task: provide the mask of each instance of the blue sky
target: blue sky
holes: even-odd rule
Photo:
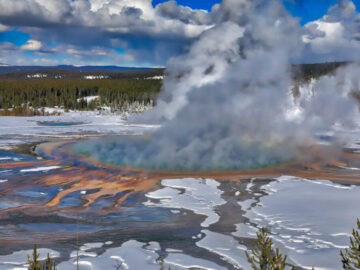
[[[188,6],[194,9],[204,9],[210,11],[213,5],[222,2],[219,0],[178,0],[176,1],[179,5]],[[168,0],[153,0],[153,6],[155,6],[160,3],[166,2]]]
[[[320,18],[327,13],[328,9],[332,6],[338,2],[338,0],[284,0],[284,4],[287,9],[293,16],[301,18],[301,23],[304,24],[316,20]],[[360,7],[359,1],[354,1],[354,3],[357,7],[358,11]]]
[[[82,5],[82,22],[72,4],[78,0],[50,0],[45,4],[39,4],[39,1],[29,0],[22,6],[21,2],[15,2],[0,1],[0,63],[5,63],[22,65],[31,64],[46,65],[69,64],[90,64],[140,66],[160,66],[165,65],[170,57],[184,52],[189,46],[192,40],[211,25],[213,20],[207,12],[211,11],[213,6],[222,0],[176,0],[176,3],[165,0],[134,0],[129,7],[129,1],[110,0],[104,10],[97,12]],[[321,18],[328,12],[329,7],[341,0],[281,0],[292,15],[299,18],[302,25]],[[358,12],[360,9],[360,0],[354,1]],[[151,19],[141,17],[145,14],[153,14]],[[87,0],[94,3],[102,3],[96,0]],[[181,6],[187,6],[192,9],[185,9]],[[6,2],[6,8],[1,6]]]
[[[20,46],[25,44],[30,38],[30,34],[19,31],[17,28],[15,28],[10,31],[2,32],[0,32],[0,42],[9,42],[15,44],[16,46]]]
[[[293,16],[301,18],[301,23],[304,24],[308,22],[316,20],[322,17],[326,13],[330,6],[334,5],[339,0],[283,0],[284,4],[287,9]],[[188,6],[192,8],[201,9],[205,9],[210,11],[213,5],[222,2],[219,0],[177,0],[176,2],[181,5]],[[153,0],[153,4],[154,6],[160,3],[166,2],[168,0]],[[354,3],[357,7],[358,11],[360,7],[360,1],[354,1]]]

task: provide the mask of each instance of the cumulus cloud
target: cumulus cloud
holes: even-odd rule
[[[20,48],[23,50],[33,51],[37,51],[41,49],[42,45],[43,44],[39,41],[35,40],[29,40],[25,43],[27,44],[22,45]]]
[[[179,6],[173,1],[162,4],[154,8],[151,0],[51,0],[16,0],[12,1],[0,0],[0,23],[7,26],[21,26],[23,30],[31,34],[32,39],[38,40],[44,44],[48,42],[63,43],[75,46],[79,50],[85,48],[100,47],[109,48],[115,44],[123,44],[119,49],[126,50],[130,58],[139,61],[158,64],[164,64],[168,57],[184,52],[188,45],[204,31],[212,27],[212,16],[205,10],[193,10],[187,7]]]
[[[309,23],[305,25],[305,33],[302,40],[307,44],[308,48],[304,57],[308,62],[331,61],[356,61],[360,60],[360,14],[356,12],[356,8],[353,2],[349,0],[342,0],[335,5],[329,8],[328,14],[327,14],[320,19]]]
[[[79,51],[84,50],[95,51],[101,48],[105,51],[116,49],[127,54],[127,59],[132,61],[111,64],[145,64],[164,65],[169,58],[186,52],[194,41],[203,33],[222,21],[234,19],[234,9],[238,10],[238,19],[241,25],[246,22],[246,12],[251,4],[245,1],[235,0],[227,0],[214,6],[210,12],[203,10],[195,10],[178,4],[173,0],[168,1],[153,7],[151,0],[15,0],[0,0],[0,32],[8,31],[13,27],[19,27],[23,31],[30,34],[31,39],[42,43],[42,51],[48,43],[57,44],[58,49],[48,49],[44,52],[56,54],[67,53],[61,45],[65,44],[73,50]],[[292,56],[297,62],[307,62],[353,60],[359,55],[360,41],[360,16],[356,11],[354,3],[349,0],[341,0],[330,8],[327,15],[303,27],[303,43],[296,52],[304,48],[300,56]],[[78,53],[77,61],[86,59]]]
[[[159,11],[161,15],[165,17],[174,19],[178,19],[183,22],[188,24],[190,24],[188,23],[201,25],[206,24],[211,24],[212,21],[211,14],[204,10],[194,10],[188,7],[182,6],[178,6],[176,2],[177,1],[172,0],[167,2],[157,5],[156,9]]]
[[[339,3],[338,3],[333,6],[329,8],[329,14],[324,16],[324,20],[329,21],[329,22],[334,21],[336,22],[340,20],[345,20],[349,19],[355,14],[356,10],[355,4],[352,1],[348,0],[340,0]]]

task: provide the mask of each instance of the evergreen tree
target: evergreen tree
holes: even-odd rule
[[[37,251],[37,247],[35,243],[33,250],[33,253],[31,258],[28,254],[28,262],[29,266],[28,269],[31,270],[56,270],[56,266],[55,262],[51,259],[49,254],[48,253],[47,258],[44,265],[42,265],[39,259],[39,255],[40,256]]]
[[[56,266],[55,262],[51,259],[49,254],[48,252],[47,258],[45,262],[45,265],[43,266],[43,270],[56,270]]]
[[[41,264],[39,260],[39,256],[40,256],[37,252],[37,247],[35,243],[33,250],[33,252],[32,259],[28,254],[28,260],[29,268],[27,269],[32,270],[42,270],[42,268]]]
[[[251,251],[251,256],[247,251],[246,254],[248,261],[251,265],[252,269],[257,270],[281,270],[285,269],[287,256],[281,254],[278,248],[273,251],[273,244],[272,239],[268,236],[268,232],[266,228],[262,228],[257,234],[257,239]]]
[[[351,270],[360,269],[360,232],[359,234],[360,226],[360,221],[358,218],[357,223],[357,230],[353,229],[352,234],[350,238],[350,245],[348,249],[345,249],[345,252],[341,251],[340,250],[340,254],[342,258],[341,262],[342,262],[343,269],[347,270]]]

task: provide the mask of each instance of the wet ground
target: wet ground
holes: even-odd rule
[[[161,265],[171,265],[172,269],[248,269],[244,251],[250,246],[258,228],[264,226],[269,228],[278,247],[289,255],[289,261],[299,267],[320,266],[327,269],[338,269],[336,256],[341,248],[345,247],[352,227],[360,214],[357,209],[360,191],[357,185],[360,181],[358,165],[360,155],[347,149],[339,161],[326,164],[319,163],[303,164],[286,164],[273,168],[246,171],[212,172],[181,172],[151,171],[117,167],[95,162],[86,157],[73,154],[69,150],[74,141],[59,141],[38,145],[33,155],[4,151],[0,153],[0,269],[22,269],[33,244],[38,244],[42,253],[50,252],[59,264],[59,269],[75,269],[74,252],[80,247],[80,269],[99,269],[103,265],[116,269],[160,269]]]
[[[7,118],[0,130],[0,208],[0,269],[26,269],[26,255],[31,253],[33,244],[37,243],[42,259],[49,253],[56,260],[59,270],[76,269],[76,254],[78,249],[80,269],[167,269],[169,265],[173,269],[249,269],[244,251],[250,247],[258,229],[263,226],[269,229],[276,246],[288,254],[289,262],[299,269],[315,266],[324,269],[340,269],[338,251],[346,247],[351,230],[360,214],[358,209],[360,194],[360,156],[358,140],[352,139],[337,160],[311,158],[312,162],[282,164],[275,167],[253,170],[195,172],[173,171],[155,171],[120,167],[96,162],[89,157],[71,153],[72,144],[91,136],[135,136],[157,127],[144,125],[130,125],[116,117],[99,117],[87,114],[78,116],[31,118]],[[360,131],[350,131],[351,138],[355,138]]]

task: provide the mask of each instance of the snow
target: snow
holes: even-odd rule
[[[85,254],[87,253],[82,254],[79,259],[80,269],[114,269],[114,265],[115,266],[119,267],[115,269],[139,269],[158,270],[159,266],[156,260],[158,256],[155,250],[147,248],[145,243],[143,243],[133,240],[131,240],[116,248],[110,248],[100,255],[93,257],[93,253]],[[76,264],[76,258],[66,262],[61,263],[56,267],[60,270],[73,270]]]
[[[48,76],[47,74],[35,73],[37,74],[33,74],[29,75],[31,74],[26,75],[27,78],[47,78]]]
[[[186,179],[168,179],[162,180],[162,184],[165,188],[146,194],[149,199],[156,199],[160,201],[157,203],[150,200],[144,203],[146,206],[170,208],[175,209],[187,209],[192,211],[197,214],[204,215],[207,217],[200,226],[207,227],[217,222],[220,217],[215,211],[216,206],[222,205],[227,202],[221,198],[222,191],[218,189],[219,183],[213,179],[200,179],[188,178]]]
[[[11,149],[12,146],[25,143],[40,142],[50,138],[66,139],[107,135],[140,135],[146,133],[144,132],[150,130],[160,127],[155,125],[132,125],[118,115],[111,114],[110,111],[104,111],[99,116],[96,112],[88,111],[70,111],[59,116],[45,116],[23,117],[0,117],[1,124],[0,129],[0,149]],[[55,108],[52,110],[60,110]],[[54,112],[48,109],[49,112]]]
[[[61,168],[60,166],[50,166],[48,167],[40,167],[29,169],[23,169],[19,171],[23,173],[33,172],[37,172],[48,171],[56,169]]]
[[[99,76],[91,75],[87,75],[83,77],[85,78],[83,79],[90,80],[94,80],[103,79],[107,79],[110,77],[106,75],[97,75]]]
[[[22,251],[19,251],[11,253],[13,254],[7,255],[1,255],[0,258],[0,270],[19,269],[27,269],[26,265],[27,259],[27,255],[31,255],[33,252],[33,250],[26,250]],[[38,260],[44,260],[48,257],[47,256],[48,253],[51,258],[58,258],[60,255],[60,253],[56,251],[50,249],[44,248],[38,248],[37,250],[40,255]]]
[[[209,270],[225,270],[226,268],[220,266],[212,262],[204,260],[205,259],[196,258],[192,257],[192,256],[180,253],[170,253],[166,258],[164,261],[167,264],[171,265],[171,269],[173,269],[175,265],[181,269],[190,269]]]
[[[259,227],[267,227],[271,233],[276,245],[282,249],[294,263],[300,266],[328,269],[340,269],[339,250],[349,246],[349,236],[360,212],[357,207],[360,203],[360,187],[335,184],[329,181],[311,180],[287,176],[283,176],[270,183],[263,186],[263,190],[269,195],[261,197],[258,204],[252,205],[240,203],[250,221]],[[239,236],[246,235],[254,237],[255,229],[248,226],[244,229],[244,225],[238,225],[238,232],[233,235]]]
[[[252,269],[247,262],[245,251],[248,249],[244,246],[239,244],[233,237],[226,235],[214,232],[207,230],[203,230],[202,233],[206,235],[203,239],[196,243],[197,246],[206,249],[211,252],[219,255],[226,261],[231,264],[237,269],[243,269],[241,268]]]
[[[98,242],[94,243],[87,243],[80,247],[80,251],[81,250],[85,251],[90,250],[95,248],[99,248],[103,247],[104,243]]]
[[[87,96],[85,97],[84,97],[77,99],[77,102],[81,102],[79,101],[84,100],[88,103],[93,102],[91,101],[98,100],[99,98],[99,96]]]
[[[163,80],[164,78],[164,76],[158,75],[157,76],[149,77],[145,78],[148,80]]]
[[[88,269],[136,269],[150,269],[158,270],[160,267],[159,254],[161,247],[159,243],[153,242],[144,243],[134,240],[129,240],[119,247],[107,249],[106,251],[99,254],[92,252],[85,252],[84,247],[92,249],[101,247],[104,243],[88,243],[84,245],[78,253],[79,255],[79,264],[81,270]],[[164,269],[168,269],[169,265],[173,270],[188,269],[219,270],[225,270],[226,268],[222,267],[215,263],[205,259],[197,258],[191,256],[183,253],[179,250],[169,248],[165,250],[167,253],[163,262]],[[74,269],[76,262],[76,251],[72,251],[70,256],[71,260],[60,263],[57,267],[57,269],[62,270]]]
[[[61,108],[55,108],[47,107],[43,107],[45,113],[48,114],[64,114],[65,112],[65,110]]]

